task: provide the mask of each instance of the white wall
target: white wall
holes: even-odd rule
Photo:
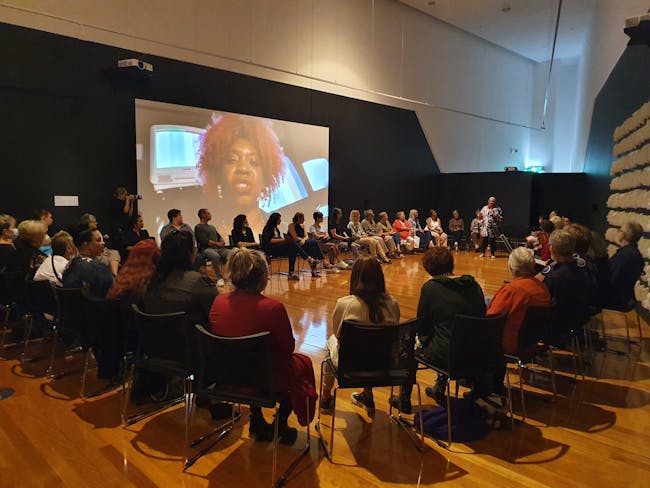
[[[135,55],[150,53],[338,94],[415,110],[440,168],[444,172],[501,171],[506,164],[522,167],[532,158],[543,158],[551,169],[580,170],[570,138],[576,131],[569,101],[574,99],[578,81],[577,70],[572,63],[556,71],[558,79],[547,121],[548,131],[540,131],[545,77],[544,67],[392,0],[194,0],[103,1],[65,0],[5,0],[0,6],[0,21],[17,24],[133,50]],[[583,90],[580,108],[589,106],[591,90]],[[591,75],[592,68],[582,68],[580,80]]]

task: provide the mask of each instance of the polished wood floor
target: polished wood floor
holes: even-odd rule
[[[584,381],[575,382],[567,371],[558,381],[559,399],[553,403],[547,383],[531,389],[526,398],[528,417],[511,431],[495,431],[482,441],[453,445],[450,452],[429,439],[423,453],[416,450],[405,433],[387,419],[389,389],[376,389],[377,413],[373,421],[350,403],[348,389],[339,393],[334,465],[327,461],[314,436],[310,454],[289,481],[291,487],[318,487],[430,486],[443,481],[450,486],[650,486],[650,358],[647,344],[633,347],[631,356],[597,353]],[[43,377],[47,347],[42,347],[43,359],[22,367],[16,351],[3,352],[6,360],[0,361],[0,386],[11,386],[17,393],[0,403],[0,487],[29,486],[59,487],[114,486],[154,487],[159,486],[208,487],[268,486],[270,478],[270,446],[249,440],[245,421],[238,423],[233,433],[187,472],[181,473],[183,449],[183,407],[178,406],[124,429],[119,420],[119,391],[86,400],[78,398],[79,375],[70,375],[54,382]],[[313,280],[306,273],[300,282],[287,282],[286,276],[274,275],[265,293],[286,303],[300,350],[312,358],[318,375],[324,342],[331,332],[330,315],[337,297],[348,294],[349,271]],[[399,299],[403,319],[414,317],[421,285],[428,279],[417,255],[384,266],[389,292]],[[456,260],[456,272],[474,274],[487,295],[494,293],[507,277],[506,259],[480,260],[473,253],[458,253]],[[297,453],[306,435],[302,429],[295,447],[279,447],[279,469],[283,469]],[[195,435],[208,427],[212,422],[200,408],[195,420]],[[417,375],[422,387],[432,383],[433,375],[427,372]],[[67,368],[81,367],[80,361],[76,359],[67,361]],[[435,403],[424,396],[423,403],[430,407]],[[650,338],[650,329],[644,324],[644,335]]]

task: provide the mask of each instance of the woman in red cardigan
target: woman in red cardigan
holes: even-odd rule
[[[227,271],[236,291],[221,294],[214,300],[209,316],[209,320],[212,332],[216,335],[228,337],[241,337],[262,332],[269,331],[272,350],[272,357],[278,381],[278,391],[282,393],[279,411],[280,418],[279,431],[281,443],[291,445],[296,441],[297,429],[288,427],[287,420],[292,410],[290,398],[288,393],[291,376],[290,366],[295,345],[291,324],[284,305],[278,301],[264,296],[260,293],[265,289],[268,278],[268,267],[265,257],[261,252],[244,248],[233,249],[227,263]],[[251,407],[250,434],[257,441],[271,441],[273,437],[273,425],[266,422],[260,408]]]

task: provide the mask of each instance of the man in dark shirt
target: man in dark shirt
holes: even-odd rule
[[[130,230],[130,224],[134,216],[138,216],[137,201],[137,196],[133,195],[129,195],[126,187],[118,187],[115,191],[113,198],[111,200],[109,208],[110,216],[110,231],[115,238],[122,233]]]
[[[224,286],[225,284],[221,270],[221,263],[225,263],[230,253],[230,249],[226,248],[226,244],[224,240],[217,231],[215,227],[208,223],[211,219],[212,215],[208,209],[203,208],[198,211],[200,223],[195,226],[194,233],[197,243],[199,251],[206,259],[211,261],[213,268],[218,279],[217,286]]]
[[[556,309],[556,320],[553,327],[553,341],[565,339],[568,332],[573,329],[579,328],[589,320],[589,302],[592,284],[587,272],[584,259],[574,257],[575,239],[570,233],[564,230],[555,230],[550,237],[550,248],[553,264],[544,268],[538,278],[542,280],[549,290],[552,302]]]
[[[637,244],[643,233],[643,229],[641,225],[635,222],[628,222],[621,227],[619,241],[621,247],[610,260],[610,291],[608,299],[608,308],[616,310],[623,310],[627,308],[634,299],[634,286],[639,277],[643,273],[644,261],[642,256],[638,249]]]

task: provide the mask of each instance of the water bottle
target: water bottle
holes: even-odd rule
[[[486,249],[485,255],[486,257],[490,257],[492,256],[491,247],[489,244]]]
[[[455,252],[458,252],[458,242],[455,242],[454,244],[454,248]]]

